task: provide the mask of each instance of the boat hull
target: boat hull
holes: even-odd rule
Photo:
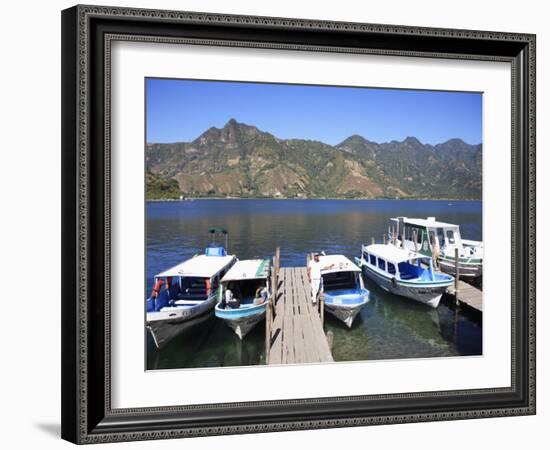
[[[155,311],[147,312],[146,321],[146,328],[152,337],[156,347],[160,349],[182,332],[203,322],[210,317],[216,301],[216,296],[211,297],[197,305],[190,307],[170,307],[164,308],[160,311]]]
[[[356,317],[364,306],[366,306],[370,299],[368,291],[365,289],[360,289],[362,290],[349,293],[324,293],[324,306],[325,310],[351,328]]]
[[[471,263],[463,262],[459,260],[459,274],[460,278],[474,279],[480,277],[482,274],[482,263]],[[440,257],[438,260],[439,267],[442,272],[455,276],[456,270],[454,258],[450,258]]]
[[[265,310],[263,313],[253,316],[245,318],[239,319],[224,319],[225,324],[229,326],[241,340],[261,321],[265,320]]]
[[[359,306],[351,307],[337,307],[330,305],[330,306],[325,304],[325,310],[332,315],[343,322],[349,328],[351,328],[356,317],[364,306],[364,304]]]
[[[459,274],[460,278],[469,279],[474,279],[482,276],[483,258],[482,241],[473,241],[462,239],[463,249],[460,250],[459,259]],[[438,255],[437,260],[439,266],[439,270],[444,273],[454,276],[456,272],[455,263],[454,249],[444,251]],[[405,241],[404,248],[411,250],[417,251],[416,246],[409,241]],[[419,249],[420,253],[432,257],[431,248],[426,249]],[[395,242],[398,247],[403,247],[403,242],[399,240]]]
[[[252,306],[244,308],[234,309],[221,309],[218,304],[215,309],[215,313],[216,317],[222,319],[226,325],[230,327],[241,340],[261,321],[265,320],[265,318],[267,303],[263,303],[265,304]]]
[[[208,311],[200,316],[193,317],[192,319],[181,321],[156,321],[147,323],[146,328],[148,333],[150,334],[157,349],[162,349],[171,341],[180,334],[205,322],[212,317],[212,311]]]
[[[420,284],[408,283],[401,280],[387,278],[381,275],[367,266],[363,264],[363,270],[366,275],[385,290],[393,294],[409,298],[433,308],[437,308],[441,298],[448,288],[452,283],[452,281],[435,285],[436,284]]]

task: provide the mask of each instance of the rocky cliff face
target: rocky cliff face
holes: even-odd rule
[[[293,139],[283,140],[252,126],[231,119],[222,129],[211,127],[191,143],[149,144],[145,148],[148,198],[174,198],[176,181],[181,195],[188,197],[261,197],[308,198],[481,198],[481,145],[469,145],[457,138],[434,146],[420,143],[416,138],[410,137],[401,142],[375,143],[357,135],[352,136],[334,147],[317,141]],[[164,192],[159,192],[159,186],[164,188]]]

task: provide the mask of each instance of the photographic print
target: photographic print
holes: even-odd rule
[[[339,86],[329,86],[179,79],[145,78],[145,290],[146,370],[287,364],[301,364],[482,355],[482,279],[483,269],[482,202],[482,93]]]

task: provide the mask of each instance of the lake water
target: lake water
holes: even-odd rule
[[[379,242],[387,231],[389,218],[397,216],[420,217],[434,216],[439,220],[460,225],[462,238],[482,240],[482,204],[478,201],[392,200],[252,200],[203,200],[147,203],[146,296],[151,292],[154,275],[203,251],[208,241],[208,229],[215,226],[224,227],[229,231],[228,251],[241,259],[272,256],[276,247],[281,246],[281,266],[305,266],[307,252],[320,251],[347,255],[350,259],[360,254],[361,243],[370,243],[373,237]],[[356,319],[351,330],[326,314],[325,328],[334,332],[333,357],[337,361],[480,355],[482,347],[482,330],[478,320],[447,306],[444,300],[435,311],[411,300],[394,296],[382,290],[366,278],[365,285],[371,292],[371,300]],[[149,340],[147,346],[147,369],[234,366],[260,364],[264,362],[264,325],[260,324],[241,341],[225,324],[213,316],[192,329],[181,334],[160,351],[155,349]]]

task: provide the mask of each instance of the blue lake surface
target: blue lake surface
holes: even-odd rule
[[[203,251],[208,241],[208,229],[215,226],[227,228],[229,235],[228,251],[239,258],[272,257],[276,247],[281,246],[281,266],[304,266],[307,252],[316,251],[343,254],[349,257],[359,256],[362,243],[369,243],[373,237],[379,242],[387,231],[389,218],[397,216],[420,217],[435,216],[438,220],[459,224],[463,238],[482,240],[482,203],[478,201],[418,200],[223,200],[191,200],[147,203],[146,234],[146,297],[151,290],[154,275]],[[383,291],[367,279],[366,286],[371,292],[371,301],[358,317],[351,331],[327,315],[325,328],[334,332],[334,357],[336,361],[475,355],[481,354],[482,332],[479,323],[461,312],[457,313],[443,303],[435,310]],[[226,325],[213,317],[195,328],[181,335],[159,352],[148,343],[148,369],[165,368],[208,367],[263,364],[264,325],[260,324],[241,342]]]

